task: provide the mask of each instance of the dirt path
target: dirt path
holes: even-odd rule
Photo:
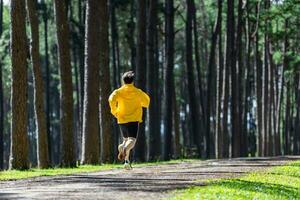
[[[187,162],[155,166],[141,167],[137,167],[130,171],[122,170],[113,170],[91,173],[64,176],[46,177],[41,177],[15,181],[4,181],[0,182],[0,199],[82,199],[86,200],[91,199],[106,199],[104,200],[117,199],[119,200],[124,199],[157,199],[170,196],[169,192],[176,189],[199,185],[205,185],[204,181],[213,178],[235,177],[257,170],[262,170],[267,167],[281,165],[292,160],[300,159],[300,156],[296,157],[285,157],[250,159],[214,160]]]

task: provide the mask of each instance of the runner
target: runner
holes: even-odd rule
[[[122,78],[123,82],[123,86],[113,91],[109,98],[109,104],[111,109],[111,113],[116,117],[123,137],[123,141],[118,147],[119,152],[118,157],[119,160],[124,160],[124,169],[131,169],[130,159],[129,161],[130,152],[134,147],[138,136],[139,124],[142,123],[143,109],[149,107],[150,99],[148,95],[140,89],[136,88],[134,85],[134,75],[133,71],[128,71],[123,74]]]

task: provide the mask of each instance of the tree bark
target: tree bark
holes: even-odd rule
[[[300,75],[299,73],[295,75],[295,94],[296,110],[296,114],[294,134],[293,143],[293,154],[295,155],[299,154],[300,150]]]
[[[120,86],[121,85],[120,80],[120,76],[119,72],[120,68],[119,47],[119,37],[117,24],[116,13],[116,1],[114,0],[110,0],[110,17],[111,39],[112,57],[112,61],[113,79],[113,87],[116,88]]]
[[[149,159],[154,161],[160,159],[160,131],[159,127],[160,119],[158,110],[158,87],[157,87],[159,80],[159,66],[157,62],[156,53],[156,45],[157,23],[157,0],[150,0],[148,14],[147,41],[147,87],[148,93],[151,98],[151,104],[149,108],[149,115],[148,119],[149,127],[149,136],[150,146]]]
[[[242,0],[238,0],[238,14],[236,36],[236,74],[235,72],[236,80],[236,93],[237,97],[236,98],[237,102],[236,106],[237,110],[237,113],[235,117],[237,118],[236,133],[235,137],[239,138],[240,140],[236,140],[235,139],[236,143],[232,143],[236,146],[236,156],[242,156],[240,155],[246,156],[245,153],[245,148],[247,148],[245,141],[245,138],[247,138],[247,132],[243,132],[242,123],[243,125],[243,113],[244,109],[243,104],[243,97],[244,91],[245,79],[243,78],[246,72],[244,64],[243,55],[244,54],[243,39],[242,41],[244,30],[243,31],[244,23],[244,1]]]
[[[67,22],[66,10],[66,6],[65,1],[55,0],[54,2],[56,26],[57,30],[58,52],[58,57],[60,73],[61,95],[60,99],[61,103],[61,132],[62,138],[61,143],[62,149],[62,161],[61,165],[65,167],[76,167],[76,160],[73,129],[73,99],[72,76],[70,58],[69,35],[69,30]]]
[[[147,70],[146,53],[146,20],[147,22],[146,15],[146,0],[137,0],[137,47],[136,68],[136,83],[137,87],[145,91],[146,87],[146,74]],[[141,161],[145,161],[146,159],[146,150],[147,150],[146,146],[145,125],[145,123],[141,123],[139,127],[139,134],[136,146],[135,156],[137,160]],[[145,110],[144,108],[143,118],[145,121]]]
[[[240,129],[239,124],[238,91],[237,70],[236,66],[235,35],[235,28],[234,5],[234,0],[228,0],[227,3],[227,28],[226,55],[226,68],[230,69],[231,77],[231,113],[232,135],[232,139],[231,137],[232,145],[232,157],[237,157],[239,156],[240,144],[240,132],[239,134]]]
[[[198,155],[200,156],[202,153],[202,143],[203,139],[202,135],[200,131],[199,122],[199,107],[197,102],[196,101],[195,87],[194,76],[193,52],[192,43],[192,22],[193,18],[192,11],[193,0],[187,0],[187,10],[186,31],[186,66],[188,83],[188,87],[190,104],[189,103],[191,113],[192,123],[193,138],[195,142],[195,145],[197,145]],[[209,148],[208,143],[209,145],[209,138],[206,138],[206,146],[207,150]]]
[[[4,102],[3,93],[4,95],[3,88],[2,71],[2,61],[0,61],[0,170],[3,169],[4,169]],[[1,0],[0,3],[0,38],[2,37],[3,29],[3,0]]]
[[[221,108],[220,104],[221,100],[221,73],[223,65],[220,61],[219,64],[217,71],[217,76],[216,103],[216,117],[215,138],[215,156],[217,159],[223,157],[223,153],[222,149],[223,143],[223,136],[221,131],[220,130],[220,114]],[[212,36],[212,40],[211,49],[208,67],[212,65],[216,65],[215,58],[215,51],[218,40],[217,41],[218,37],[222,37],[220,32],[221,30],[222,10],[222,4],[223,4],[222,0],[218,0],[218,12],[215,24],[214,30]],[[210,123],[207,123],[207,134],[210,134]],[[210,102],[210,98],[208,98],[207,102]],[[208,84],[211,84],[210,80]],[[208,88],[212,88],[209,85]],[[220,45],[219,48],[221,48]]]
[[[108,99],[111,92],[110,78],[109,76],[110,72],[109,67],[109,37],[108,33],[109,27],[109,22],[108,13],[107,0],[100,0],[100,46],[100,77],[101,82],[100,85],[100,127],[102,138],[103,149],[102,160],[107,163],[112,163],[114,159],[113,150],[112,124],[112,120],[110,111],[109,106]]]
[[[220,29],[221,16],[222,8],[222,0],[219,0],[218,5],[218,14],[215,23],[213,33],[212,32],[211,45],[210,54],[208,64],[208,79],[207,77],[208,83],[208,87],[207,85],[208,90],[211,90],[213,83],[213,72],[216,65],[216,63],[215,58],[217,41]],[[207,155],[205,155],[209,158],[211,156],[210,151],[210,145],[209,147],[210,142],[211,128],[211,119],[210,121],[211,116],[212,98],[213,98],[212,94],[208,91],[207,98],[206,107],[207,111],[206,130],[207,149],[206,150]],[[218,140],[219,135],[216,135],[216,142],[222,142]]]
[[[257,104],[256,113],[257,136],[256,141],[257,149],[256,147],[258,156],[262,156],[263,154],[263,143],[262,138],[263,140],[262,133],[262,86],[262,68],[259,49],[259,34],[258,29],[259,25],[260,13],[260,2],[258,2],[256,6],[256,30],[254,34],[255,46],[255,82],[256,100]]]
[[[12,72],[12,78],[11,105],[12,111],[11,134],[11,146],[10,165],[10,169],[28,169],[29,167],[28,157],[29,153],[28,148],[27,125],[27,51],[26,28],[25,18],[26,19],[25,1],[12,0],[10,1],[11,11],[11,50]]]
[[[34,0],[26,0],[31,30],[31,59],[33,70],[34,97],[34,102],[35,120],[37,136],[37,150],[38,166],[41,168],[47,168],[50,166],[49,159],[48,146],[47,129],[46,120],[46,116],[44,108],[44,84],[42,76],[40,59],[39,50],[39,28],[38,19],[35,2]]]
[[[101,6],[100,1],[96,0],[88,0],[86,8],[86,21],[85,42],[86,47],[85,51],[85,71],[84,92],[85,90],[84,98],[83,121],[82,161],[80,161],[84,164],[100,164],[100,145],[99,122],[99,82],[99,78],[100,48],[100,37],[101,37],[99,28],[100,24],[100,16]]]
[[[49,161],[51,165],[53,160],[52,149],[52,135],[50,131],[51,125],[50,120],[51,122],[50,112],[51,114],[50,101],[50,94],[51,96],[50,89],[50,78],[51,74],[49,66],[49,62],[48,43],[48,14],[46,2],[42,1],[43,11],[43,15],[44,31],[44,37],[45,53],[44,51],[45,57],[45,69],[46,67],[45,74],[46,72],[45,79],[45,89],[46,113],[46,119],[48,147]]]
[[[174,77],[173,73],[174,67],[174,4],[173,0],[166,0],[165,3],[166,12],[165,13],[165,21],[166,19],[165,28],[165,32],[166,36],[165,43],[165,52],[166,58],[165,58],[164,83],[164,100],[163,104],[164,122],[165,144],[165,150],[164,159],[168,161],[171,157],[171,152],[172,144],[171,146],[172,136],[172,107],[174,102],[172,100],[172,95],[174,84]]]

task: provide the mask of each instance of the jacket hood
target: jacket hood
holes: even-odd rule
[[[124,84],[118,91],[121,97],[125,99],[129,99],[127,100],[137,98],[138,94],[139,96],[138,91],[138,89],[132,84]]]

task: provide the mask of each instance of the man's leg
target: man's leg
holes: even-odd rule
[[[136,138],[132,137],[128,137],[128,139],[126,143],[125,144],[125,168],[127,169],[131,169],[131,166],[129,160],[130,155],[130,151],[134,148],[136,142]]]
[[[118,147],[119,154],[118,155],[118,159],[120,160],[124,160],[125,154],[126,154],[125,147],[126,143],[128,140],[128,138],[127,137],[123,137],[123,141]]]

